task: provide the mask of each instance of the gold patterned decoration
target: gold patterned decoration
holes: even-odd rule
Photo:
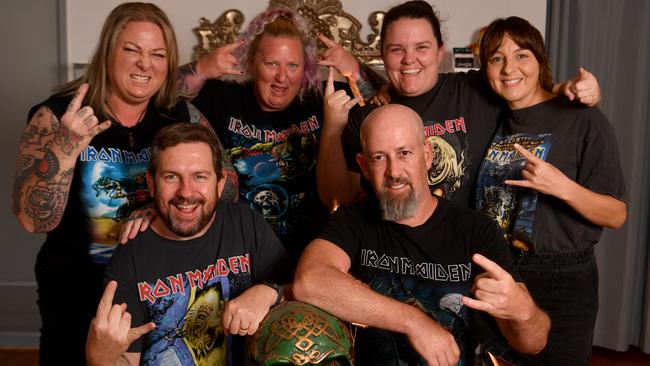
[[[205,16],[200,19],[200,26],[193,29],[199,40],[199,44],[193,47],[194,52],[192,57],[195,61],[204,54],[209,53],[212,49],[220,47],[226,44],[234,42],[239,34],[240,28],[244,21],[244,14],[240,11],[233,8],[222,13],[212,24]]]
[[[286,6],[296,10],[308,20],[312,26],[313,36],[320,33],[334,40],[363,62],[372,65],[382,65],[379,44],[381,27],[385,13],[381,11],[372,12],[367,19],[371,30],[366,41],[361,40],[360,33],[362,26],[358,20],[343,10],[340,0],[270,0],[269,7]],[[201,25],[193,30],[199,40],[199,44],[194,47],[193,59],[197,58],[213,49],[234,41],[239,34],[239,30],[244,20],[243,14],[238,10],[230,9],[219,16],[215,22],[211,23],[205,18],[201,18],[200,23]],[[325,47],[319,41],[319,47]]]

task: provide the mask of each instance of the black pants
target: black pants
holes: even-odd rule
[[[515,252],[515,260],[518,264],[518,269],[533,298],[539,307],[546,311],[551,320],[551,328],[546,348],[538,355],[524,357],[524,363],[532,365],[588,365],[591,354],[594,329],[598,307],[598,268],[592,248],[578,252],[536,255],[531,256],[523,253]]]
[[[41,332],[39,358],[40,365],[85,365],[85,343],[90,323],[96,312],[96,308],[102,293],[104,266],[91,263],[84,251],[72,253],[62,247],[58,248],[48,248],[46,243],[38,254],[35,269],[38,286],[38,304],[41,316]]]

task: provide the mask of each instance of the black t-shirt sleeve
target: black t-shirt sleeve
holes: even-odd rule
[[[477,213],[478,216],[475,222],[476,237],[478,238],[477,245],[477,252],[497,264],[508,273],[510,273],[516,282],[524,282],[516,268],[509,246],[497,224],[482,213]],[[474,263],[473,264],[477,268],[477,273],[483,273],[484,269]]]
[[[318,238],[331,242],[341,248],[348,256],[353,264],[359,251],[360,235],[364,226],[354,208],[346,205],[339,207],[335,213],[331,215],[323,231],[319,234]]]
[[[284,247],[279,239],[268,223],[261,214],[248,208],[252,220],[250,227],[255,230],[255,258],[252,259],[254,268],[253,277],[254,283],[259,283],[263,281],[269,281],[280,284],[289,283],[292,278],[294,268]]]
[[[619,151],[616,139],[615,131],[603,113],[597,108],[590,108],[585,111],[585,118],[589,118],[588,124],[588,130],[582,145],[582,151],[579,152],[581,159],[577,175],[577,183],[592,191],[603,194],[608,194],[620,200],[627,202],[628,198],[620,162]]]
[[[119,245],[114,252],[104,274],[104,284],[106,285],[109,281],[113,280],[117,281],[118,286],[113,300],[113,304],[127,303],[127,310],[131,316],[131,327],[137,327],[145,324],[145,318],[141,302],[137,291],[138,287],[135,278],[135,266],[134,259],[128,246],[134,243],[129,243],[126,245]],[[132,343],[129,347],[128,352],[142,352],[142,337]],[[147,234],[142,232],[141,236]]]

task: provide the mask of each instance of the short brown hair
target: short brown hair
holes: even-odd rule
[[[162,128],[156,134],[152,142],[151,149],[151,158],[149,168],[149,173],[154,177],[159,161],[161,152],[168,148],[176,146],[182,143],[189,143],[202,142],[207,144],[211,148],[213,166],[217,175],[218,180],[222,178],[222,153],[220,145],[214,132],[209,128],[200,124],[192,123],[176,123]]]
[[[552,93],[553,81],[550,66],[543,38],[539,31],[526,20],[519,17],[512,16],[505,19],[498,19],[492,22],[486,29],[481,39],[480,46],[479,56],[481,64],[481,71],[486,77],[486,67],[489,59],[500,47],[506,34],[520,47],[531,51],[539,64],[539,82],[542,88]]]

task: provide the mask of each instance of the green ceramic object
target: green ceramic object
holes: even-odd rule
[[[248,338],[248,352],[249,364],[261,366],[288,365],[301,365],[354,366],[351,336],[346,324],[330,314],[311,305],[297,301],[290,301],[281,304],[270,310],[256,334]]]

